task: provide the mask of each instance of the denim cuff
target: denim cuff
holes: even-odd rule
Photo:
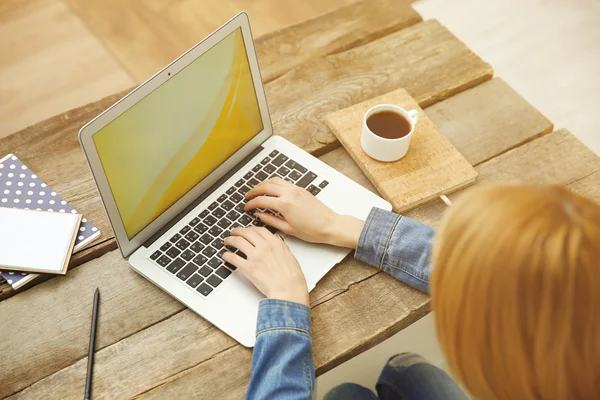
[[[266,331],[273,330],[292,330],[311,335],[311,329],[310,308],[303,304],[283,300],[265,299],[260,302],[257,323],[257,336]]]
[[[381,269],[383,268],[383,263],[393,232],[401,217],[397,214],[374,207],[373,207],[368,216],[360,235],[354,257],[358,260]]]

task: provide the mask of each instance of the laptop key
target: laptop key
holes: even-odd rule
[[[221,266],[215,273],[220,277],[223,279],[227,278],[231,273],[232,272],[223,266]]]
[[[239,213],[243,213],[245,212],[244,207],[245,207],[245,203],[244,202],[237,204],[234,210]]]
[[[174,247],[171,247],[166,253],[169,257],[174,258],[178,256],[181,252],[181,251]]]
[[[204,245],[208,245],[213,240],[212,236],[211,236],[207,233],[200,238],[200,243],[201,241]]]
[[[213,211],[213,215],[218,218],[218,219],[222,217],[226,214],[225,210],[219,207]]]
[[[244,226],[247,226],[252,223],[253,220],[249,215],[245,214],[241,217],[238,219],[239,223]]]
[[[200,266],[204,265],[207,261],[208,259],[204,256],[202,254],[198,254],[192,261],[197,265]]]
[[[296,181],[302,177],[302,176],[298,171],[294,170],[287,176],[290,178],[294,181]]]
[[[255,176],[255,178],[259,180],[259,181],[263,181],[267,179],[268,178],[268,174],[263,171],[259,171]]]
[[[236,189],[235,188],[234,186],[230,187],[226,192],[227,195],[230,195],[234,193]]]
[[[208,283],[215,288],[222,283],[222,281],[219,277],[214,274],[207,278],[206,281]]]
[[[248,179],[252,178],[253,174],[252,171],[249,171],[249,172],[245,174],[243,178],[246,180],[250,180]]]
[[[225,262],[225,266],[226,266],[233,271],[234,271],[238,268],[236,266],[227,262]]]
[[[297,183],[296,181],[296,185],[303,188],[306,188],[317,176],[314,172],[309,172],[301,178]]]
[[[279,155],[279,151],[275,150],[273,150],[269,155],[271,157],[275,157],[278,153]]]
[[[245,196],[245,195],[251,188],[246,185],[245,185],[238,189],[238,190],[241,194]]]
[[[204,219],[204,222],[209,226],[210,226],[214,225],[217,221],[217,220],[214,216],[210,215]]]
[[[277,171],[278,174],[285,177],[290,171],[289,169],[284,166],[281,166]]]
[[[205,225],[201,223],[199,223],[199,224],[195,226],[194,231],[199,232],[197,233],[202,234],[208,230],[208,227]]]
[[[221,205],[222,209],[223,209],[227,211],[231,210],[231,209],[236,205],[229,200],[227,200]]]
[[[193,227],[197,225],[200,221],[201,220],[197,217],[196,217],[190,221],[189,224],[189,225]]]
[[[267,225],[264,226],[272,233],[275,234],[277,231],[277,229],[271,226]]]
[[[231,224],[231,223],[228,219],[224,218],[223,217],[217,224],[220,228],[225,229],[227,229]]]
[[[197,232],[193,231],[189,231],[185,237],[185,238],[191,242],[193,242],[198,239],[200,235]]]
[[[214,248],[219,249],[223,247],[224,245],[224,244],[223,240],[219,237],[215,239],[211,244]]]
[[[168,265],[166,269],[170,272],[174,274],[176,273],[186,264],[185,261],[179,258],[176,258]]]
[[[211,208],[213,204],[217,204],[215,203],[214,203],[210,205],[208,209],[203,210],[199,215],[199,217],[203,219],[207,216],[209,215],[210,211],[209,212],[210,206]]]
[[[258,164],[254,167],[253,167],[252,171],[256,173],[256,172],[261,171],[259,170],[263,167],[259,164]]]
[[[268,163],[271,159],[269,157],[265,157],[261,162],[262,165],[264,165]]]
[[[212,211],[213,210],[218,206],[218,203],[216,202],[214,202],[209,205],[208,210]]]
[[[279,154],[276,158],[272,160],[272,163],[278,167],[288,160],[288,157],[283,154]]]
[[[170,240],[171,243],[174,243],[178,241],[181,237],[181,235],[177,234],[175,234]]]
[[[230,230],[224,230],[222,234],[219,237],[224,240],[226,237],[230,236]]]
[[[180,255],[184,260],[189,261],[196,255],[194,252],[189,249],[187,249]]]
[[[161,254],[162,253],[158,250],[154,252],[150,257],[152,260],[156,260]]]
[[[307,169],[301,165],[297,163],[293,160],[289,160],[285,165],[289,168],[294,169],[298,171],[302,174],[306,173],[307,171]]]
[[[180,234],[184,235],[192,229],[187,225],[183,227],[179,232]]]
[[[213,271],[209,266],[205,265],[200,268],[199,273],[204,277],[208,277]]]
[[[200,252],[204,247],[199,241],[193,242],[189,249],[190,250],[194,252],[196,254]]]
[[[264,167],[264,169],[265,172],[270,175],[271,174],[276,170],[276,167],[271,164],[268,165]]]
[[[239,213],[234,210],[231,210],[226,216],[229,220],[234,221],[238,219],[240,215]]]
[[[216,269],[222,264],[222,261],[216,257],[212,257],[208,262],[208,264],[211,268]]]
[[[186,283],[193,288],[194,288],[197,286],[204,280],[203,277],[196,273],[196,274],[193,275]]]
[[[178,249],[183,250],[187,248],[190,244],[190,242],[185,239],[180,239],[175,245]]]
[[[215,237],[219,236],[222,232],[222,229],[217,226],[213,226],[209,231],[210,234]],[[211,240],[212,242],[212,239]]]
[[[234,202],[234,203],[238,203],[245,198],[244,197],[244,196],[239,193],[235,192],[230,198],[230,200]]]
[[[322,190],[316,187],[310,192],[315,196],[321,191]]]
[[[199,269],[195,266],[193,264],[189,264],[179,271],[176,276],[180,279],[184,281],[186,280]]]
[[[227,199],[227,195],[226,194],[222,194],[222,195],[218,197],[217,201],[220,203],[221,203]]]
[[[199,285],[199,286],[196,290],[201,294],[204,296],[208,296],[212,291],[213,290],[210,286],[205,283],[203,283]]]
[[[310,185],[305,189],[309,192],[312,193],[313,190],[316,189],[316,186],[315,186],[311,184],[312,185]]]
[[[254,178],[252,178],[252,179],[248,181],[248,185],[252,188],[259,184],[260,182],[260,181]]]
[[[213,248],[209,246],[210,247],[206,247],[202,252],[202,254],[209,258],[215,255],[217,251]]]
[[[241,179],[239,180],[235,183],[236,188],[237,187],[243,186],[242,185],[246,182],[243,179]]]
[[[329,183],[329,182],[325,180],[319,184],[319,188],[324,189]]]
[[[171,247],[171,243],[167,242],[163,244],[160,248],[160,250],[164,252],[170,248]]]
[[[171,259],[165,255],[162,256],[156,260],[157,264],[158,264],[163,267],[167,266],[171,261]]]

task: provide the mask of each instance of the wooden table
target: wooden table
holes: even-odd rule
[[[564,128],[553,132],[553,124],[498,78],[493,78],[493,70],[436,20],[423,21],[410,5],[397,0],[366,0],[310,21],[258,38],[256,43],[275,130],[366,187],[375,190],[321,120],[328,113],[400,87],[406,88],[443,132],[479,171],[479,182],[523,182],[561,185],[600,201],[600,159]],[[81,126],[121,97],[123,92],[51,118],[0,141],[0,155],[13,152],[53,188],[102,230],[102,238],[73,257],[71,270],[66,277],[54,278],[27,290],[13,291],[4,283],[0,288],[0,397],[59,399],[81,397],[84,387],[92,295],[97,285],[102,292],[94,386],[95,398],[122,398],[142,396],[150,398],[243,398],[251,370],[251,350],[246,349],[131,270],[116,248],[114,238],[76,137]],[[318,376],[396,333],[430,312],[428,296],[397,281],[386,274],[348,257],[325,277],[311,293],[315,364]],[[445,205],[435,201],[406,213],[411,217],[436,227]]]

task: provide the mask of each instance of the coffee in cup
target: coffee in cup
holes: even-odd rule
[[[387,162],[395,161],[401,159],[407,153],[414,130],[415,126],[419,119],[419,113],[416,109],[408,111],[398,106],[387,104],[384,104],[375,106],[368,110],[364,117],[361,138],[361,145],[364,151],[371,157],[377,160]]]

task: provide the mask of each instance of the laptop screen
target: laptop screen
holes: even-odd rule
[[[128,237],[132,238],[141,231],[256,135],[264,129],[241,30],[237,29],[106,126],[93,135],[93,140]]]

